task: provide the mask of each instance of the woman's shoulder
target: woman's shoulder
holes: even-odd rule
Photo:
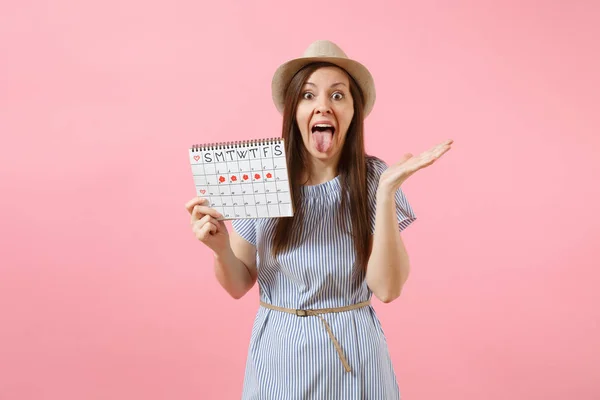
[[[376,156],[370,155],[366,155],[365,159],[366,161],[366,169],[368,178],[374,177],[378,177],[388,168],[388,164],[380,158]]]
[[[376,191],[379,184],[379,181],[382,174],[388,167],[388,164],[380,158],[372,155],[366,155],[366,180],[368,196],[371,197],[375,196]]]

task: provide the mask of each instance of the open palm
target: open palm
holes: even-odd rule
[[[381,176],[380,181],[380,185],[385,185],[389,187],[393,190],[397,189],[402,183],[417,171],[432,164],[444,154],[451,149],[452,142],[454,141],[450,139],[443,142],[416,156],[410,154],[406,154],[396,163],[390,166]]]

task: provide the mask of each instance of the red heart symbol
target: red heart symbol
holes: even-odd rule
[[[267,173],[266,177],[268,178],[272,178],[272,174],[271,173]]]
[[[195,157],[194,155],[194,160],[197,161],[199,161],[200,157],[201,156],[196,155]]]
[[[256,174],[254,175],[255,179],[260,179],[260,174]]]
[[[232,181],[236,181],[237,179],[237,177],[236,176],[232,176],[231,179]]]
[[[246,174],[244,174],[243,177],[244,180],[248,180],[249,178],[250,177]]]
[[[225,179],[222,175],[221,177],[220,175],[219,180],[221,183],[225,181]]]
[[[200,190],[201,195],[202,194],[205,194],[207,192],[205,191],[207,190],[204,189]]]

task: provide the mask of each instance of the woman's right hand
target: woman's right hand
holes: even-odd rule
[[[200,197],[195,197],[186,203],[186,208],[191,217],[191,222],[192,230],[198,240],[206,245],[216,254],[222,254],[230,245],[228,232],[223,221],[218,219],[223,217],[219,212],[208,206],[208,200]]]

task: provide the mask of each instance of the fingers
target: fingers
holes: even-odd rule
[[[450,145],[453,140],[449,140],[435,146],[428,150],[423,152],[415,157],[408,153],[403,156],[395,165],[400,166],[401,164],[409,175],[421,169],[431,165],[451,148]]]
[[[436,159],[440,157],[452,148],[448,145],[444,145],[437,147],[433,152],[433,157]]]
[[[454,141],[450,139],[436,145],[427,151],[429,151],[435,153],[439,152],[441,150],[445,149],[449,149],[451,145],[453,142]]]
[[[208,200],[204,198],[199,197],[195,197],[189,201],[185,204],[185,208],[187,209],[188,213],[192,214],[192,212],[195,206],[204,204],[208,202]]]
[[[444,154],[452,148],[450,146],[453,140],[447,140],[443,142],[420,154],[417,157],[413,157],[405,164],[409,171],[412,172],[431,165]]]
[[[449,139],[441,143],[426,151],[421,154],[421,158],[425,161],[433,160],[434,161],[445,153],[450,150],[453,140]]]
[[[191,216],[191,222],[192,224],[201,219],[204,215],[209,215],[216,219],[224,218],[222,214],[221,214],[213,208],[209,207],[207,199],[199,198],[195,198],[186,203],[186,208]]]
[[[216,227],[211,223],[206,223],[206,224],[202,226],[199,230],[196,231],[196,238],[201,241],[203,242],[207,242],[211,236],[215,233],[216,233]]]
[[[194,223],[193,230],[195,234],[197,239],[204,242],[208,240],[212,235],[218,232],[219,221],[209,215],[206,215]]]
[[[195,219],[199,219],[201,218],[205,215],[209,215],[216,219],[223,218],[223,215],[221,214],[216,210],[215,209],[208,206],[200,205],[196,205],[193,210],[192,213],[192,219],[197,218]]]

